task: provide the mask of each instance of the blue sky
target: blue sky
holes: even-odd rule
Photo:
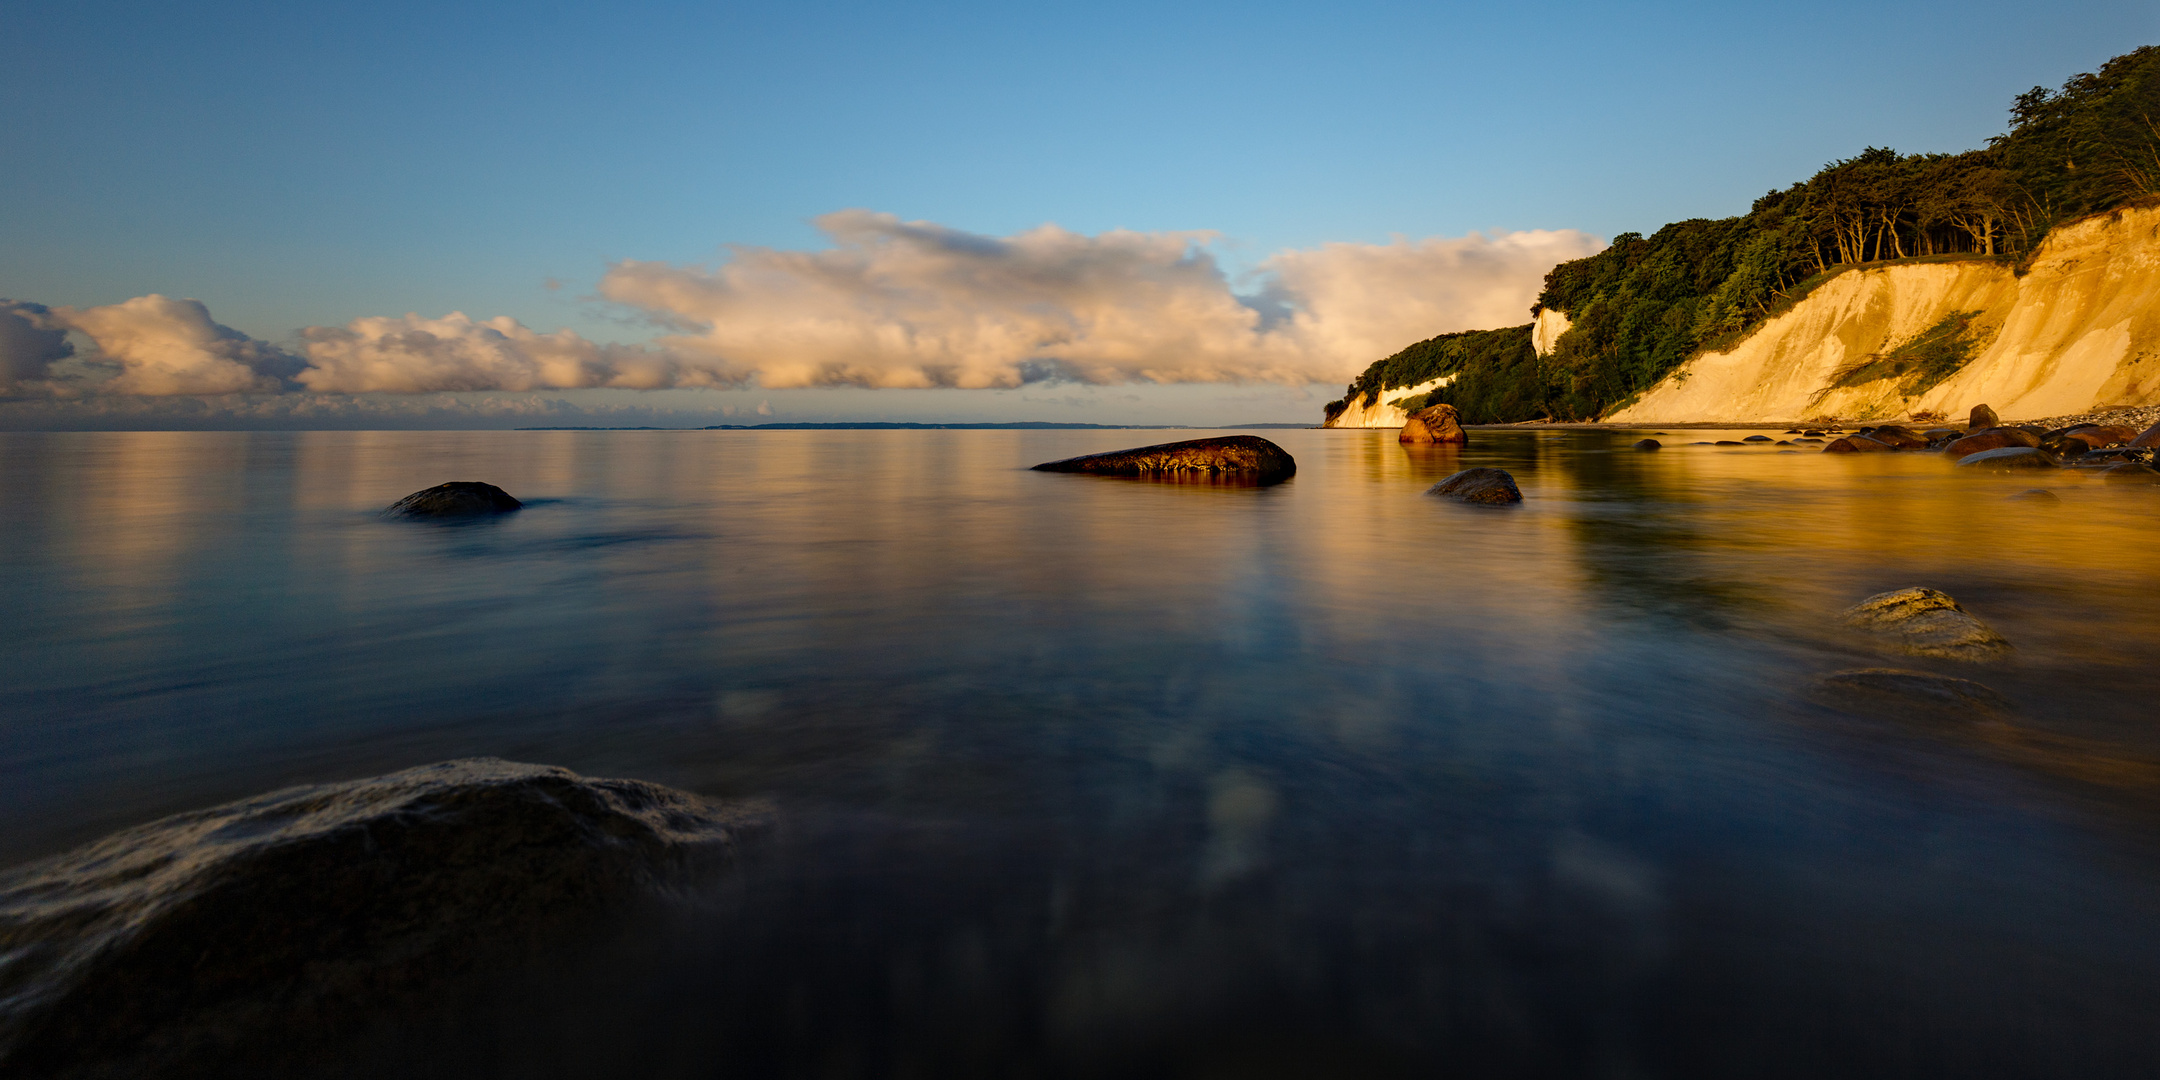
[[[998,238],[1051,222],[1075,233],[1211,231],[1207,249],[1233,277],[1286,249],[1523,230],[1648,231],[1672,219],[1740,213],[1758,195],[1872,143],[1908,151],[1965,150],[2001,130],[2008,99],[2160,38],[2160,10],[2149,3],[1587,4],[1086,4],[247,4],[15,3],[0,41],[0,99],[8,102],[10,153],[0,156],[0,297],[85,308],[153,293],[201,299],[218,322],[287,345],[297,329],[383,314],[508,316],[541,331],[567,327],[597,341],[645,341],[655,328],[592,296],[617,260],[714,265],[729,244],[789,250],[827,246],[813,218],[854,207]]]

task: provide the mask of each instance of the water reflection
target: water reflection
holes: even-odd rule
[[[2146,542],[2160,493],[2063,480],[2054,510],[2006,501],[2032,480],[1959,476],[1929,457],[1784,455],[1766,447],[1627,450],[1637,434],[1475,432],[1469,448],[1399,446],[1392,432],[1282,431],[1299,476],[1265,490],[1030,473],[1028,465],[1147,441],[1122,432],[874,431],[1,435],[0,490],[20,525],[1,536],[0,603],[35,616],[0,629],[0,854],[13,861],[146,817],[271,788],[479,752],[782,802],[785,837],[695,913],[633,925],[548,979],[528,979],[374,1047],[385,1071],[683,1073],[1064,1073],[1704,1072],[1774,1058],[1802,1075],[1924,1060],[1944,1072],[2134,1074],[2157,1062],[2152,792],[2160,555]],[[1877,653],[1839,628],[1835,613],[1867,594],[1919,583],[1949,591],[2018,645],[2014,664],[1981,672]],[[1948,731],[1823,711],[1804,691],[1822,673],[1884,663],[1979,678],[2018,704],[2015,724]],[[373,516],[405,493],[453,478],[496,482],[531,506],[484,529],[419,529]],[[1433,481],[1473,465],[1510,469],[1527,501],[1501,514],[1422,496]]]

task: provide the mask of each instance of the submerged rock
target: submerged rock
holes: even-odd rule
[[[1929,588],[1910,588],[1873,595],[1843,613],[1846,625],[1865,631],[1893,649],[1915,655],[1980,663],[2001,660],[2012,648],[1997,632],[1967,612],[1949,595]]]
[[[2009,496],[2009,499],[2017,501],[2027,501],[2046,504],[2059,504],[2061,500],[2056,493],[2048,489],[2034,488]]]
[[[1957,462],[1958,467],[1987,470],[2054,469],[2060,466],[2059,460],[2042,449],[2034,447],[2006,447],[1982,451],[1965,456]]]
[[[482,482],[449,482],[411,494],[389,507],[383,512],[386,516],[420,518],[469,517],[504,513],[521,509],[523,504],[498,487]]]
[[[1425,443],[1467,445],[1467,435],[1460,426],[1457,410],[1450,404],[1441,403],[1430,406],[1409,415],[1399,434],[1399,442],[1418,444]]]
[[[1978,431],[1999,426],[2001,422],[1995,411],[1985,403],[1976,405],[1970,410],[1967,427],[1971,431]]]
[[[1293,457],[1271,441],[1256,436],[1240,435],[1199,439],[1070,458],[1032,466],[1035,471],[1082,473],[1101,475],[1239,479],[1266,484],[1288,479],[1297,471]]]
[[[2100,476],[2109,483],[2160,483],[2160,472],[2145,464],[2125,461],[2098,470]]]
[[[760,815],[645,782],[583,778],[562,768],[468,758],[345,783],[293,788],[132,828],[0,878],[0,1071],[41,1071],[94,1059],[165,1063],[254,1052],[287,1038],[313,1037],[349,1010],[374,1004],[384,995],[432,986],[493,956],[511,954],[614,905],[651,895],[728,852],[742,835],[762,827]]]
[[[1637,450],[1648,451],[1661,449],[1662,444],[1658,440],[1650,438],[1645,438],[1631,445]]]
[[[1752,443],[1769,442],[1773,441],[1770,436],[1760,435],[1754,435],[1746,437],[1741,441]]]
[[[1891,668],[1868,668],[1837,672],[1818,679],[1810,695],[1820,704],[1862,716],[1943,724],[1974,723],[2003,720],[2016,712],[2011,702],[1994,689],[1970,680]]]
[[[1444,496],[1475,504],[1495,505],[1521,503],[1522,495],[1512,476],[1503,469],[1480,467],[1457,472],[1428,488],[1427,494]]]

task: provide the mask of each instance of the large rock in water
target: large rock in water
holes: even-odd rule
[[[1978,431],[1999,426],[2001,422],[1995,411],[1985,403],[1976,405],[1970,410],[1967,428],[1971,431]]]
[[[382,512],[390,517],[439,518],[483,516],[522,509],[521,502],[494,485],[478,482],[449,482],[408,495]]]
[[[1987,450],[1967,455],[1957,461],[1958,467],[1998,471],[2029,469],[2054,469],[2060,467],[2060,460],[2042,448],[2014,446]]]
[[[1512,476],[1502,469],[1480,467],[1461,471],[1446,478],[1429,488],[1426,494],[1444,496],[1475,504],[1496,505],[1521,503],[1522,496]]]
[[[1909,654],[1979,663],[1998,661],[2009,654],[2011,645],[1991,628],[1967,612],[1949,595],[1929,588],[1910,588],[1873,595],[1844,612],[1844,623],[1868,633],[1887,646]]]
[[[640,781],[590,779],[553,767],[469,758],[346,783],[294,788],[150,823],[0,876],[0,1073],[147,1075],[189,1061],[259,1058],[270,1047],[318,1036],[347,1014],[546,940],[609,907],[636,901],[711,864],[764,824],[760,814]]]
[[[1976,431],[1949,443],[1942,451],[1945,456],[1955,461],[1974,454],[1990,450],[2017,447],[2038,447],[2040,440],[2028,432],[2014,428],[1998,427]]]
[[[1243,480],[1265,484],[1289,479],[1297,471],[1294,458],[1268,439],[1247,435],[1197,439],[1066,459],[1035,465],[1037,471],[1177,478]]]
[[[1409,415],[1399,435],[1399,442],[1418,444],[1428,443],[1439,444],[1467,445],[1467,435],[1460,426],[1457,410],[1450,404],[1441,403],[1430,406]]]

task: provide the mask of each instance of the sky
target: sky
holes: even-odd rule
[[[1872,144],[1909,152],[1967,150],[2002,130],[2009,99],[2160,38],[2160,9],[2148,2],[1712,4],[448,4],[16,3],[0,36],[0,101],[7,101],[9,151],[0,160],[0,426],[485,426],[861,419],[1212,423],[1309,421],[1368,362],[1431,334],[1524,322],[1545,270],[1621,232],[1743,212],[1754,198]]]

